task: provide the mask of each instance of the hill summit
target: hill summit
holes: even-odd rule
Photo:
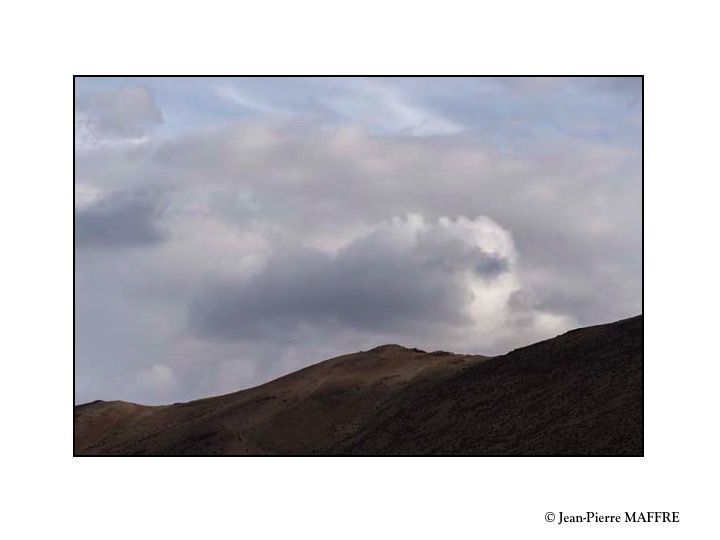
[[[643,318],[639,316],[613,323],[578,329],[497,357],[455,354],[443,351],[428,352],[391,344],[326,360],[257,387],[230,394],[166,406],[146,406],[120,401],[96,401],[75,407],[75,455],[617,455],[634,456],[643,455]]]

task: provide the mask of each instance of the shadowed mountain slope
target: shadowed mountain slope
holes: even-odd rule
[[[186,403],[152,407],[122,402],[93,402],[75,407],[75,452],[79,455],[530,455],[643,455],[643,326],[642,315],[610,324],[584,328],[494,358],[438,352],[432,353],[389,345],[324,361],[255,388]]]

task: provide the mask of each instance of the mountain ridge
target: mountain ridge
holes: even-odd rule
[[[611,323],[582,328],[493,357],[423,350],[390,344],[325,360],[256,387],[184,403],[150,406],[121,401],[96,401],[75,406],[75,455],[643,455],[642,363],[642,315]]]

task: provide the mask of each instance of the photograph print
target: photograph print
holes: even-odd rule
[[[74,456],[643,456],[643,76],[571,76],[121,77],[76,75],[74,85]]]

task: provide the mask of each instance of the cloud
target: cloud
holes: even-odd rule
[[[239,89],[229,84],[224,84],[217,87],[216,91],[218,96],[222,99],[226,100],[242,108],[255,113],[286,116],[291,114],[289,111],[267,104],[243,94]]]
[[[81,112],[95,129],[89,145],[76,130],[76,349],[78,401],[109,397],[150,402],[195,398],[257,384],[321,359],[390,342],[423,348],[496,355],[574,327],[635,315],[641,308],[641,153],[634,81],[461,79],[308,80],[304,79],[161,80],[101,81],[78,88]],[[101,123],[85,96],[141,86],[157,99],[168,119],[162,128],[98,127]],[[177,383],[169,396],[135,376],[157,365],[169,367]],[[219,83],[234,89],[236,98],[218,96]],[[424,119],[430,119],[428,136],[419,136]],[[440,130],[446,120],[463,129]]]
[[[357,79],[331,79],[327,82],[322,103],[336,115],[364,126],[368,130],[378,133],[400,133],[419,137],[459,133],[464,129],[459,123],[448,119],[430,108],[420,106],[399,88],[388,84],[379,79],[371,78],[361,78]]]
[[[163,122],[163,115],[154,100],[152,93],[144,86],[130,85],[114,89],[104,89],[78,93],[76,100],[75,113],[76,149],[82,150],[105,144],[122,144],[143,142],[146,135]]]
[[[495,310],[503,310],[503,298],[511,292],[515,279],[505,279],[511,272],[515,255],[512,240],[506,231],[487,217],[449,219],[444,217],[431,224],[418,215],[410,215],[404,219],[396,218],[353,240],[333,254],[311,249],[301,249],[273,256],[262,271],[241,282],[218,284],[204,292],[194,303],[191,310],[191,324],[202,336],[222,339],[269,338],[280,333],[292,333],[303,327],[312,326],[346,327],[379,333],[436,331],[443,327],[473,324],[476,314],[489,311],[483,304],[489,301]]]
[[[382,219],[411,212],[433,221],[443,216],[484,215],[500,220],[512,233],[522,257],[519,272],[529,288],[536,288],[546,306],[587,324],[631,314],[639,296],[631,291],[639,288],[641,213],[640,154],[637,148],[618,143],[549,135],[538,141],[519,143],[511,155],[469,137],[448,139],[371,136],[355,127],[327,132],[289,132],[255,123],[238,125],[170,141],[159,149],[151,162],[155,179],[166,175],[175,184],[187,185],[196,198],[200,192],[222,193],[223,200],[232,201],[231,193],[242,194],[236,205],[223,204],[224,219],[273,229],[276,241],[286,236],[288,244],[299,241],[322,250],[337,248]],[[599,283],[608,290],[603,296],[595,294]]]
[[[179,384],[172,368],[166,365],[159,364],[155,364],[142,370],[136,375],[135,382],[140,388],[161,398],[170,396],[177,391]]]
[[[81,248],[118,248],[154,245],[167,238],[160,223],[162,208],[158,195],[145,192],[131,192],[114,194],[75,209],[75,246]]]

